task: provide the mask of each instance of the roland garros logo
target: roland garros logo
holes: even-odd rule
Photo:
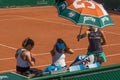
[[[0,80],[2,80],[6,78],[8,78],[8,76],[0,76]]]
[[[73,5],[76,9],[81,8],[85,8],[85,7],[93,9],[95,9],[95,5],[91,2],[86,0],[86,2],[90,4],[90,6],[87,6],[83,3],[79,4],[77,3],[83,1],[81,0],[75,0],[73,3]]]

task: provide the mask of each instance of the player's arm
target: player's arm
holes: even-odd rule
[[[73,54],[74,52],[75,51],[70,48],[65,48],[65,52],[69,54]]]
[[[17,51],[18,53],[18,49],[15,54],[15,58],[17,58],[18,54]]]
[[[86,37],[90,32],[91,31],[86,31],[85,33],[77,35],[77,39],[81,39]]]
[[[16,51],[15,56],[16,59],[18,55]]]
[[[55,44],[53,48],[50,52],[50,53],[52,57],[55,55],[55,51],[56,49]]]
[[[103,31],[101,31],[101,43],[102,45],[106,45],[106,38]]]
[[[31,58],[31,53],[29,51],[25,51],[24,54],[26,54],[26,59],[32,67],[33,66],[35,65],[35,60],[32,56]]]

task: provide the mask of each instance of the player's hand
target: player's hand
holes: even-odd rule
[[[80,36],[82,35],[78,34],[77,37],[77,41],[81,40],[80,39]]]
[[[32,57],[32,61],[35,62],[35,58]]]
[[[101,45],[106,45],[106,42],[102,42]]]
[[[73,50],[69,48],[67,52],[71,54],[75,53],[74,52]]]

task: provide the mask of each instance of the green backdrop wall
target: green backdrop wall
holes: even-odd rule
[[[120,0],[93,0],[95,1],[103,4],[105,8],[115,8],[120,7]]]
[[[13,7],[18,7],[31,6],[44,6],[42,5],[46,6],[45,5],[51,6],[49,5],[54,5],[55,4],[55,0],[0,0],[0,8],[4,8]]]
[[[0,0],[0,8],[4,8],[13,7],[19,7],[32,6],[43,6],[47,5],[48,6],[55,5],[55,1],[57,0]],[[93,0],[103,4],[105,8],[116,8],[120,6],[120,0]]]

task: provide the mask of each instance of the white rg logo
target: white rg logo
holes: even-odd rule
[[[73,3],[73,5],[76,9],[81,8],[85,8],[85,7],[93,9],[95,9],[95,7],[94,3],[93,3],[89,1],[85,1],[92,5],[88,6],[84,6],[86,5],[84,3],[78,4],[77,3],[83,0],[75,0]]]

